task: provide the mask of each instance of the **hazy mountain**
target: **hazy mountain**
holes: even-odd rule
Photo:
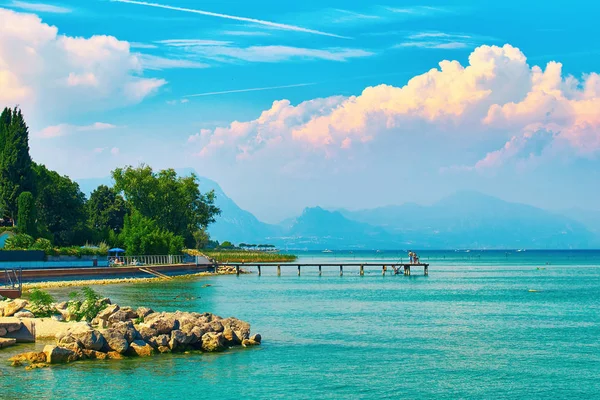
[[[413,204],[391,206],[359,211],[339,211],[347,218],[360,222],[383,227],[389,232],[409,238],[413,246],[447,248],[587,248],[599,246],[598,236],[580,222],[532,206],[508,202],[489,196],[474,192],[459,192],[430,206],[420,206]]]
[[[258,244],[263,243],[273,236],[279,236],[283,233],[283,229],[277,226],[264,223],[260,221],[251,213],[242,209],[231,199],[227,196],[216,182],[206,178],[200,177],[199,181],[201,192],[214,190],[216,197],[215,203],[221,210],[221,215],[218,216],[215,223],[209,226],[209,232],[212,239],[223,241],[227,240],[237,244],[241,242],[252,243]]]
[[[585,226],[592,232],[600,236],[600,211],[590,210],[585,210],[577,208],[573,208],[571,209],[562,211],[560,214],[565,216],[578,222]]]
[[[376,248],[380,247],[395,248],[399,245],[397,238],[382,228],[348,219],[339,212],[325,210],[319,207],[306,208],[300,216],[293,220],[285,222],[288,227],[284,237],[274,239],[275,244],[305,248],[314,248],[321,249],[326,247],[332,249],[365,248]]]

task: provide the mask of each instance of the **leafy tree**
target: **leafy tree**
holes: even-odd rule
[[[157,224],[159,228],[183,237],[187,246],[191,247],[195,245],[194,234],[199,228],[205,228],[215,221],[215,216],[221,212],[214,204],[215,197],[214,190],[203,195],[200,191],[196,176],[178,177],[173,169],[163,170],[155,173],[150,166],[142,165],[137,168],[129,167],[116,169],[112,174],[115,181],[115,189],[119,192],[123,192],[126,199],[131,208],[138,211],[144,217],[153,219]]]
[[[32,171],[32,161],[29,152],[28,136],[29,132],[20,109],[16,108],[12,110],[5,108],[0,116],[0,201],[5,214],[10,217],[14,221],[16,216],[18,207],[17,200],[20,194],[25,191],[33,191],[34,187],[34,179]]]
[[[56,300],[48,293],[39,289],[34,288],[31,291],[29,296],[30,308],[35,317],[50,317],[57,312],[53,304]]]
[[[119,236],[129,255],[138,255],[179,254],[184,247],[184,240],[182,236],[175,235],[171,232],[165,230],[161,230],[156,222],[149,218],[142,216],[140,212],[135,211],[130,215],[126,215],[123,231]]]
[[[210,236],[206,228],[201,228],[194,232],[193,236],[195,241],[195,248],[198,249],[202,249],[206,247],[209,243],[210,241]]]
[[[56,246],[64,246],[85,243],[89,237],[85,224],[86,219],[85,196],[80,190],[78,184],[72,181],[67,176],[60,176],[57,172],[49,170],[43,165],[34,164],[34,169],[38,194],[37,201],[37,212],[41,228],[47,237],[51,239]]]
[[[34,237],[37,235],[36,219],[35,212],[35,203],[34,198],[31,192],[22,192],[18,199],[18,217],[17,221],[18,227],[20,232],[30,235]]]
[[[230,241],[225,241],[219,245],[221,246],[219,247],[226,249],[231,249],[235,247]]]
[[[88,220],[91,228],[100,234],[99,240],[108,239],[110,230],[117,234],[122,230],[127,209],[125,201],[122,196],[116,193],[116,191],[102,184],[92,193],[87,203]]]

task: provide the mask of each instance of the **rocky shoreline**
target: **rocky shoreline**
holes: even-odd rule
[[[260,345],[262,337],[258,334],[250,335],[250,324],[232,317],[225,318],[209,313],[181,312],[156,312],[146,306],[135,309],[112,304],[106,297],[97,304],[102,310],[89,322],[63,322],[52,325],[60,327],[55,334],[55,344],[45,346],[42,352],[26,352],[10,358],[13,366],[24,366],[28,369],[32,369],[83,360],[121,359],[127,357],[145,357],[163,353],[196,351],[203,352],[217,352],[238,346],[246,347]],[[0,336],[8,336],[0,340],[16,341],[10,336],[26,329],[35,330],[35,321],[40,319],[29,317],[26,300],[0,301],[0,316],[13,318],[0,318]],[[54,305],[57,312],[67,321],[73,318],[66,302]]]

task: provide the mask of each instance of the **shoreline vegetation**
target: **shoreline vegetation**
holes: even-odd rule
[[[218,250],[212,251],[203,250],[202,253],[206,256],[220,263],[243,263],[245,262],[250,263],[263,262],[267,263],[284,262],[292,262],[296,260],[298,256],[291,254],[285,254],[272,252],[237,250]]]

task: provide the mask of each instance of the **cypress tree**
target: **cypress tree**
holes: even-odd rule
[[[6,106],[0,116],[0,161],[1,159],[3,150],[5,146],[6,137],[8,129],[10,125],[12,116],[12,110]]]
[[[20,194],[25,191],[32,191],[34,185],[32,169],[32,161],[29,153],[28,136],[28,128],[24,120],[21,110],[15,107],[10,118],[10,123],[7,127],[3,125],[3,133],[0,142],[2,153],[0,160],[0,199],[4,214],[8,216],[14,221],[18,208],[17,200]],[[3,122],[8,119],[3,111],[2,116]]]
[[[31,192],[22,192],[18,198],[18,213],[17,224],[20,233],[28,234],[33,237],[37,236],[35,209],[35,201],[33,196]]]

